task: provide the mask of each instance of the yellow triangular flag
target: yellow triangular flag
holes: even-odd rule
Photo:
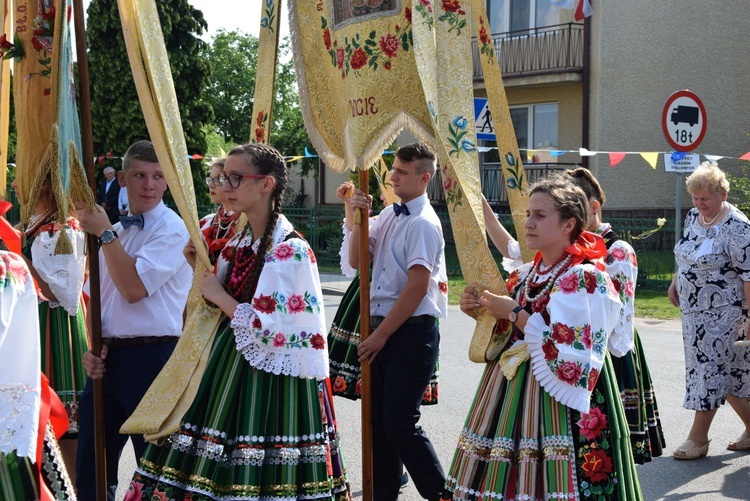
[[[640,154],[649,164],[652,168],[652,169],[656,169],[658,158],[659,153],[657,152],[641,152]]]

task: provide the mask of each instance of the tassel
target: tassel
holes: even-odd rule
[[[54,254],[57,255],[68,255],[73,254],[73,249],[72,244],[67,234],[67,226],[64,226],[61,231],[57,242],[55,247]]]

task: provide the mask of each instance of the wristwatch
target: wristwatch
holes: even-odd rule
[[[508,319],[511,323],[515,323],[518,319],[518,313],[523,310],[523,307],[519,305],[519,306],[515,307],[508,315]]]
[[[103,231],[101,235],[99,236],[98,240],[100,244],[109,244],[119,237],[116,232],[108,229]]]

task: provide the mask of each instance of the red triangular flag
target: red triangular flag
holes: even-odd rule
[[[610,164],[611,167],[613,168],[622,161],[626,154],[625,152],[609,152]]]
[[[741,160],[746,160],[750,161],[750,152],[748,152],[746,153],[740,157],[738,158]]]

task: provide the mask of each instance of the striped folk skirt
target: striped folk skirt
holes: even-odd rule
[[[216,335],[202,381],[194,401],[181,423],[181,430],[170,436],[162,446],[150,444],[141,459],[125,499],[191,499],[195,501],[212,499],[253,500],[276,499],[349,500],[350,494],[339,446],[337,429],[329,380],[320,381],[268,373],[251,367],[236,348],[233,332],[226,319]]]
[[[608,356],[592,395],[590,412],[584,415],[555,401],[540,385],[531,372],[530,361],[522,362],[512,380],[505,378],[497,362],[488,363],[462,432],[447,479],[444,499],[463,500],[576,500],[581,499],[637,501],[643,499],[630,445],[629,433],[611,363]]]
[[[641,464],[651,461],[652,457],[658,457],[662,455],[665,442],[652,380],[638,332],[636,330],[634,340],[635,344],[632,350],[622,357],[612,357],[613,367],[630,432],[631,445],[635,462]]]
[[[43,372],[49,380],[49,384],[56,392],[63,404],[69,417],[70,424],[67,436],[75,436],[78,432],[78,402],[85,385],[87,375],[82,363],[83,354],[88,350],[88,342],[86,333],[84,309],[79,302],[77,315],[70,317],[63,307],[51,308],[48,302],[44,301],[39,304],[39,314],[41,341],[41,367]]]
[[[361,366],[358,358],[357,349],[360,342],[360,305],[359,274],[353,280],[343,296],[336,314],[332,322],[328,337],[330,376],[334,394],[351,400],[357,400],[361,398]],[[422,405],[434,405],[438,404],[439,382],[439,359],[423,395]]]

